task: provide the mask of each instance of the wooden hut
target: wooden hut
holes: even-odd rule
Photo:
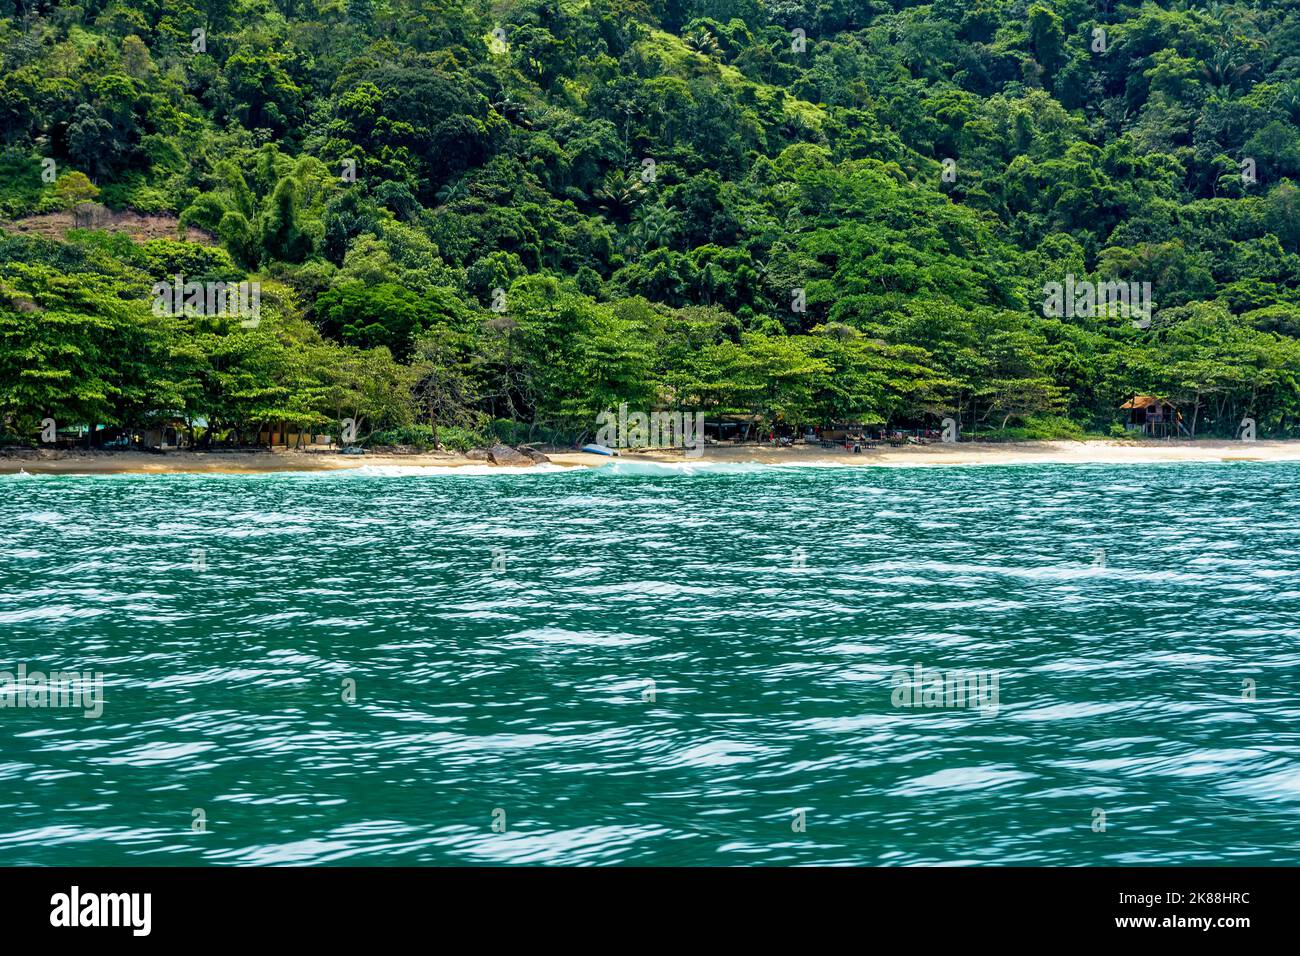
[[[1124,427],[1131,431],[1138,431],[1153,437],[1167,437],[1176,436],[1180,430],[1185,431],[1179,411],[1173,404],[1157,396],[1145,395],[1138,395],[1119,407],[1129,415]]]

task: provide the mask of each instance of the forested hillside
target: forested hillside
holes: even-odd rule
[[[209,441],[246,441],[268,423],[337,433],[340,418],[358,418],[363,435],[418,436],[436,424],[450,442],[492,433],[578,439],[618,402],[800,424],[960,422],[966,435],[1049,437],[1113,432],[1136,393],[1169,399],[1197,435],[1236,436],[1242,418],[1256,419],[1261,438],[1300,432],[1300,0],[1112,3],[1086,0],[560,0],[86,0],[79,4],[0,0],[0,220],[0,432],[32,442],[44,419],[109,427],[185,420]],[[1045,315],[1045,288],[1063,283],[1149,283],[1154,307],[1146,316],[1089,307]],[[159,309],[156,284],[256,282],[261,310],[254,318],[202,307]],[[113,228],[127,211],[163,230],[151,237]]]

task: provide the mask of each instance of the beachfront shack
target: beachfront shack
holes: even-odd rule
[[[1152,437],[1167,437],[1176,436],[1180,430],[1186,430],[1182,423],[1182,419],[1177,407],[1160,397],[1148,395],[1137,395],[1119,407],[1128,413],[1128,418],[1125,424],[1126,429],[1141,432]]]
[[[757,414],[714,414],[711,421],[707,417],[704,424],[704,434],[707,441],[740,443],[759,440],[763,417]]]
[[[274,449],[280,447],[287,449],[300,448],[315,445],[327,445],[331,443],[330,437],[299,429],[285,422],[265,424],[261,426],[257,438],[257,445]]]
[[[860,442],[866,440],[870,434],[869,426],[865,422],[849,421],[847,422],[836,422],[821,427],[819,436],[823,445],[830,443]]]
[[[189,443],[184,422],[176,421],[158,423],[142,429],[137,433],[140,447],[149,450],[165,451],[171,449],[187,447]]]

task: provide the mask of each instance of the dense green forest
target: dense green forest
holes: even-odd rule
[[[246,441],[268,423],[335,433],[344,416],[393,441],[441,429],[449,444],[489,434],[577,439],[594,431],[597,413],[617,405],[760,416],[771,423],[933,423],[952,415],[968,436],[1055,437],[1120,431],[1121,405],[1138,393],[1168,398],[1197,435],[1235,436],[1242,417],[1257,419],[1260,437],[1300,433],[1300,1],[1112,3],[1083,0],[432,0],[0,0],[0,432],[34,441],[42,420],[131,428],[162,420],[198,423],[208,440]],[[1069,281],[1150,283],[1155,310],[1142,322],[1108,309],[1045,315],[1044,288]],[[255,320],[201,308],[158,309],[154,285],[256,281],[261,309]],[[167,230],[151,238],[99,226],[130,211]]]

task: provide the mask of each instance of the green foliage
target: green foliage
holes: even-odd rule
[[[50,204],[54,208],[61,210],[71,209],[80,203],[94,201],[99,195],[100,191],[85,174],[78,171],[71,171],[59,176],[54,186]]]
[[[15,218],[35,211],[45,192],[41,177],[42,169],[38,159],[18,150],[6,150],[0,154],[0,218]]]
[[[351,416],[372,439],[422,435],[448,446],[470,434],[578,440],[609,407],[699,409],[797,424],[839,422],[928,425],[953,415],[968,435],[1051,438],[1124,431],[1121,405],[1137,393],[1177,402],[1190,433],[1229,436],[1250,416],[1262,435],[1300,435],[1300,8],[1293,3],[1133,4],[1109,8],[1064,0],[852,4],[715,0],[542,4],[529,0],[351,0],[330,4],[107,5],[29,10],[0,24],[7,48],[0,84],[0,218],[64,213],[24,225],[59,240],[0,234],[0,429],[26,437],[41,417],[101,426],[175,416],[206,436],[248,441],[268,422],[331,430]],[[154,316],[148,290],[178,273],[193,281],[260,281],[265,317],[251,327],[224,316]],[[1150,283],[1156,308],[1147,325],[1108,313],[1043,315],[1044,285],[1077,281]],[[145,235],[66,228],[67,212],[88,201],[154,217]],[[198,229],[197,242],[158,237],[158,226]],[[189,46],[196,16],[208,26],[206,52]]]
[[[1027,417],[1022,426],[998,429],[992,432],[979,434],[980,440],[1032,441],[1077,440],[1086,437],[1083,428],[1076,423],[1058,416]],[[1112,434],[1122,438],[1126,433],[1122,425]]]
[[[395,429],[388,429],[370,434],[366,442],[367,446],[407,446],[417,450],[428,450],[436,447],[431,426],[427,424],[416,424]],[[488,438],[479,432],[454,426],[445,426],[439,429],[436,443],[447,450],[464,453],[472,449],[484,447],[490,443]]]

